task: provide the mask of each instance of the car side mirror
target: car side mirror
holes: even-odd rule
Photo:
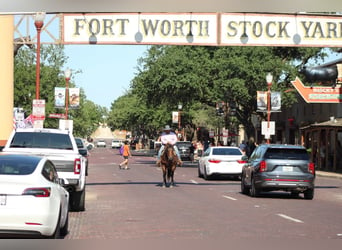
[[[200,158],[203,154],[203,151],[201,150],[198,151],[198,155]]]

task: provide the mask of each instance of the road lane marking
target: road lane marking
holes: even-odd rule
[[[234,201],[238,199],[228,196],[224,195],[222,197],[226,198],[227,199],[234,200]]]
[[[194,184],[198,184],[198,182],[194,180],[189,180]]]
[[[304,222],[298,219],[296,219],[292,217],[282,214],[276,214],[279,216],[285,219],[289,219],[287,220],[293,221],[299,223],[304,223]]]

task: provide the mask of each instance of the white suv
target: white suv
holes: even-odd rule
[[[120,148],[123,144],[122,140],[119,140],[116,139],[112,140],[112,142],[111,147],[114,148]]]
[[[99,147],[106,147],[106,142],[104,140],[101,140],[97,141],[97,142],[96,146]]]

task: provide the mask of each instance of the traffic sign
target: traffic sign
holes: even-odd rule
[[[41,99],[35,99],[33,100],[33,104],[32,115],[34,120],[44,120],[45,118],[45,100]]]
[[[337,85],[334,87],[310,87],[304,86],[304,85],[298,77],[296,77],[296,78],[292,83],[293,85],[299,93],[307,103],[341,103],[342,101],[342,90],[341,85]]]

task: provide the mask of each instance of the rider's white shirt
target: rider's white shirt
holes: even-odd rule
[[[161,141],[163,145],[164,143],[164,145],[168,143],[172,145],[175,145],[178,139],[177,140],[177,135],[175,133],[171,132],[168,134],[164,132],[163,132],[161,136]]]

